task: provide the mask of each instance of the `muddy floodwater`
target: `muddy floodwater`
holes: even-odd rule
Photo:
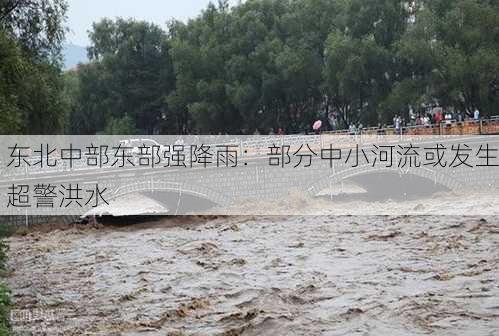
[[[170,336],[193,335],[257,336],[332,335],[499,335],[499,217],[332,217],[233,217],[213,219],[185,218],[124,227],[107,227],[95,229],[72,228],[44,233],[34,232],[11,239],[9,284],[14,298],[13,325],[20,335],[157,335]]]

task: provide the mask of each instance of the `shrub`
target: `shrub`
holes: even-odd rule
[[[1,283],[0,286],[0,336],[6,336],[10,335],[10,327],[9,318],[11,302],[10,295],[10,291],[5,284]]]
[[[5,284],[0,282],[0,336],[6,336],[11,335],[10,330],[10,325],[9,320],[11,301],[10,295],[10,291]],[[9,247],[4,238],[11,234],[11,229],[4,224],[0,224],[0,280],[6,268],[7,258],[7,254]]]

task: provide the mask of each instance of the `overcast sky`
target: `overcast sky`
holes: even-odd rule
[[[81,46],[87,46],[89,43],[87,31],[90,29],[93,22],[105,17],[113,18],[118,17],[133,18],[145,20],[159,24],[164,28],[166,23],[169,19],[174,18],[184,21],[190,18],[197,16],[206,7],[210,0],[68,0],[69,5],[68,18],[68,24],[70,31],[67,35],[68,41]],[[239,0],[231,0],[231,4],[235,4]],[[218,1],[213,0],[214,4]]]

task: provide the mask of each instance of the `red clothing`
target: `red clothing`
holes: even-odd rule
[[[440,114],[442,113],[437,112],[434,117],[435,122],[437,125],[440,124],[443,119],[442,115]]]

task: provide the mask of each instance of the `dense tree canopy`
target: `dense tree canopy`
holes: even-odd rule
[[[66,1],[58,0],[21,1],[13,0],[0,0],[0,133],[50,134],[63,131],[66,108],[62,95],[63,85],[60,68],[60,56],[61,44],[64,38],[64,17],[66,9]]]
[[[80,66],[77,73],[79,81],[74,85],[78,85],[76,105],[70,118],[71,131],[77,133],[90,134],[106,130],[121,133],[135,129],[146,134],[164,131],[176,132],[175,128],[165,129],[167,112],[166,97],[173,89],[174,82],[169,43],[165,34],[159,27],[148,23],[119,19],[115,21],[105,20],[95,24],[91,37],[92,45],[89,49],[90,64]],[[119,126],[129,125],[124,128]]]
[[[306,131],[317,118],[345,127],[351,124],[376,125],[390,122],[395,114],[408,116],[409,111],[422,111],[436,105],[458,112],[469,114],[477,107],[484,115],[499,114],[499,0],[247,0],[231,8],[226,0],[210,5],[197,17],[187,22],[171,21],[166,30],[146,22],[122,19],[97,21],[90,33],[91,45],[88,51],[90,62],[61,76],[57,67],[57,57],[62,36],[61,23],[66,6],[62,0],[3,1],[1,6],[0,63],[0,99],[2,131],[10,130],[46,132],[64,128],[66,132],[85,134],[103,133],[241,133],[268,132],[282,127],[287,132]],[[39,19],[33,21],[25,19],[34,15]]]
[[[79,69],[81,119],[92,126],[77,126],[75,131],[96,132],[108,129],[109,123],[119,124],[120,118],[128,118],[139,131],[152,132],[254,133],[283,128],[290,132],[307,129],[317,117],[327,121],[333,116],[340,125],[347,126],[352,123],[375,124],[389,122],[395,114],[408,114],[409,109],[418,110],[438,104],[468,114],[478,107],[485,115],[496,113],[498,106],[499,14],[497,1],[462,0],[409,1],[391,0],[250,0],[230,9],[227,1],[210,4],[200,16],[186,23],[171,21],[167,32],[143,22],[105,20],[95,25],[91,36],[93,44],[89,51],[92,63]],[[149,40],[154,49],[143,46]]]
[[[406,33],[398,43],[396,51],[399,56],[401,80],[396,82],[396,86],[391,95],[391,103],[397,108],[406,103],[437,103],[470,114],[476,107],[486,114],[498,114],[499,100],[497,85],[499,78],[499,1],[487,1],[471,0],[441,1],[426,1],[424,6],[417,14],[415,24],[408,27]]]

